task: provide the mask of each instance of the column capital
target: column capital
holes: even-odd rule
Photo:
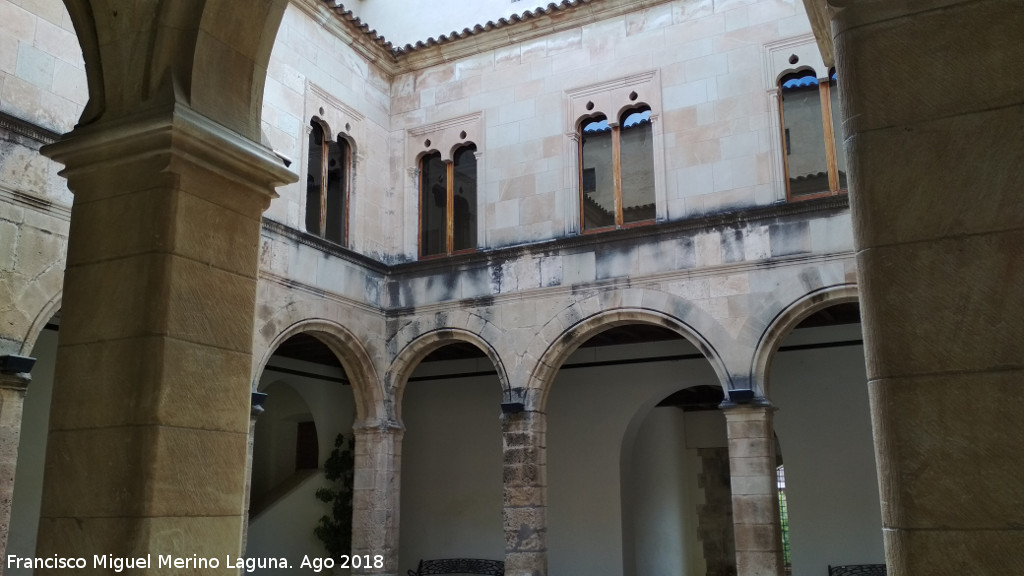
[[[500,418],[503,431],[519,431],[544,432],[546,429],[546,412],[530,410],[525,410],[521,412],[507,413],[501,413]]]
[[[273,187],[297,181],[297,177],[272,150],[204,116],[186,105],[176,103],[122,118],[80,126],[62,137],[60,141],[44,146],[40,151],[46,156],[66,166],[62,171],[76,197],[98,198],[125,190],[126,186],[109,186],[109,173],[117,173],[122,181],[127,181],[134,175],[143,180],[152,179],[155,174],[176,175],[175,166],[189,165],[204,168],[252,191],[260,201],[260,213],[276,195]],[[206,192],[212,196],[222,194],[221,190]],[[146,166],[143,170],[125,170],[136,166]],[[193,190],[193,194],[202,194],[203,190]],[[219,197],[220,203],[225,203],[226,199]],[[106,185],[95,185],[102,180]]]
[[[719,404],[719,409],[727,414],[734,413],[738,413],[762,411],[773,411],[777,409],[767,398],[761,397],[757,397],[747,403],[741,403],[730,401],[728,398]]]
[[[19,391],[25,391],[31,382],[31,376],[27,373],[8,373],[0,372],[0,389]]]
[[[266,393],[256,392],[252,392],[251,395],[250,420],[254,420],[263,413],[265,412],[263,405],[268,395]]]
[[[377,420],[362,420],[354,422],[352,427],[354,435],[385,434],[404,434],[405,428],[401,423],[391,420],[375,419]]]

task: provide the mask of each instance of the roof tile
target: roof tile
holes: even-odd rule
[[[553,2],[541,7],[498,19],[497,21],[490,20],[482,24],[477,24],[470,28],[464,28],[461,32],[453,30],[448,34],[443,34],[399,47],[395,46],[375,30],[371,28],[350,10],[346,9],[344,5],[333,0],[322,0],[337,15],[345,22],[370,38],[370,40],[396,57],[413,52],[419,49],[447,43],[488,31],[514,25],[524,21],[558,12],[569,10],[592,2],[594,0],[562,0],[558,3]]]

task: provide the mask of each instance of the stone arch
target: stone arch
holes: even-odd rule
[[[759,387],[762,395],[766,397],[769,386],[768,371],[772,357],[780,344],[801,321],[812,313],[836,304],[859,301],[859,291],[856,284],[848,283],[819,288],[803,295],[782,309],[768,324],[761,334],[756,346],[751,368],[751,382],[755,387]]]
[[[42,308],[29,326],[24,338],[20,352],[21,355],[29,355],[32,351],[40,334],[50,320],[61,308],[63,292],[57,292]]]
[[[539,343],[546,348],[537,356],[538,360],[527,382],[526,396],[528,409],[544,412],[554,377],[566,359],[583,343],[594,335],[612,327],[630,324],[647,324],[661,326],[676,332],[696,347],[709,361],[724,390],[730,389],[731,379],[724,361],[708,337],[708,332],[714,332],[717,323],[709,324],[703,314],[690,306],[676,307],[675,299],[666,294],[652,291],[641,291],[661,298],[646,298],[652,306],[623,306],[592,314],[575,322],[565,323],[573,314],[560,313],[541,330],[541,334],[555,333],[555,338]],[[685,314],[672,314],[673,307]],[[663,306],[653,305],[659,300]],[[705,331],[697,330],[697,326],[703,327]]]
[[[260,358],[253,373],[253,386],[254,392],[258,377],[261,375],[269,359],[280,344],[293,336],[302,333],[314,336],[330,349],[340,361],[349,377],[356,406],[356,425],[379,422],[387,419],[383,390],[375,368],[368,353],[354,334],[335,322],[321,319],[306,319],[290,325],[273,338]]]
[[[447,152],[447,157],[450,161],[454,161],[456,153],[463,148],[471,147],[475,152],[480,150],[475,141],[467,138],[451,145]]]
[[[333,136],[332,128],[329,122],[320,116],[318,115],[314,115],[309,122],[318,124],[323,132],[325,138],[331,139]]]
[[[503,393],[508,393],[510,389],[508,377],[501,358],[493,346],[485,339],[471,331],[455,328],[440,328],[422,334],[404,347],[394,360],[388,372],[388,379],[391,385],[396,420],[401,423],[401,408],[403,395],[410,376],[418,364],[430,353],[448,344],[459,342],[469,343],[483,351],[495,368]]]
[[[779,85],[781,80],[785,77],[792,74],[798,74],[804,72],[810,72],[814,74],[815,78],[821,77],[819,71],[811,65],[802,65],[789,68],[787,68],[776,74],[775,81],[776,88]]]
[[[291,327],[308,321],[317,320],[339,327],[353,337],[372,361],[380,356],[375,347],[380,341],[375,315],[358,308],[340,305],[337,300],[311,297],[299,299],[280,291],[281,286],[273,282],[261,281],[257,296],[257,317],[254,328],[252,353],[253,357],[252,371],[254,376],[261,372],[265,361],[271,356],[280,336]],[[373,362],[375,374],[383,374],[383,367]]]
[[[184,102],[201,114],[258,143],[260,135],[260,111],[270,53],[288,1],[276,0],[247,4],[243,10],[231,2],[183,2],[167,0],[139,5],[128,0],[83,2],[64,0],[82,49],[87,75],[89,101],[81,118],[80,125],[127,116],[142,109]],[[139,57],[124,58],[129,53]]]

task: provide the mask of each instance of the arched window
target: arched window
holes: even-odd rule
[[[839,121],[839,107],[836,73],[831,73],[828,82],[820,82],[812,69],[787,75],[779,80],[780,112],[783,135],[784,162],[787,180],[787,195],[790,200],[812,198],[841,192],[847,189],[845,158],[841,128]]]
[[[456,149],[451,162],[443,161],[439,152],[433,152],[422,157],[420,164],[420,250],[422,256],[433,256],[473,250],[477,244],[477,166],[475,145],[471,144]]]
[[[653,160],[653,138],[649,107],[640,107],[624,111],[615,125],[610,124],[605,116],[601,115],[583,121],[580,125],[580,148],[581,218],[584,232],[653,222],[655,218],[655,194]]]
[[[309,138],[305,227],[307,231],[344,246],[347,239],[347,204],[350,158],[350,147],[344,139],[330,140],[321,124],[315,120],[311,122],[312,128]]]

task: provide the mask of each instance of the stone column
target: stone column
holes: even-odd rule
[[[505,575],[510,576],[543,576],[547,575],[546,518],[546,413],[532,411],[508,412],[502,415],[504,508],[503,519],[506,546],[505,563]]]
[[[258,418],[265,410],[262,406],[266,399],[267,394],[254,391],[251,395],[250,413],[247,445],[246,468],[246,478],[244,499],[245,505],[243,516],[242,552],[245,556],[247,552],[247,536],[249,524],[249,516],[251,501],[252,472],[255,426]],[[239,572],[244,574],[244,568]]]
[[[269,151],[178,103],[132,116],[80,127],[43,152],[66,166],[63,172],[74,195],[62,310],[62,322],[51,411],[37,555],[90,558],[89,574],[110,572],[90,567],[94,555],[129,557],[168,555],[219,559],[218,570],[188,570],[189,574],[238,574],[223,558],[240,554],[243,525],[252,341],[261,214],[274,194],[274,185],[295,179]],[[59,570],[36,570],[36,574],[63,573]]]
[[[847,146],[871,411],[879,478],[886,557],[890,575],[1024,574],[1024,384],[1024,74],[1024,11],[1019,0],[956,0],[904,2],[841,2],[832,20]]]
[[[372,575],[397,576],[399,572],[398,557],[400,482],[401,445],[404,429],[400,425],[388,422],[358,424],[354,427],[355,443],[354,464],[352,554],[375,560],[375,556],[383,556],[383,566],[379,567],[372,565],[352,570],[353,576]]]
[[[737,576],[781,576],[783,572],[782,545],[775,462],[775,448],[772,416],[774,408],[762,399],[750,404],[732,404],[727,402],[722,405],[727,424]]]
[[[0,576],[4,571],[4,562],[10,523],[14,485],[16,473],[24,399],[27,387],[31,379],[29,373],[10,373],[0,371]]]

